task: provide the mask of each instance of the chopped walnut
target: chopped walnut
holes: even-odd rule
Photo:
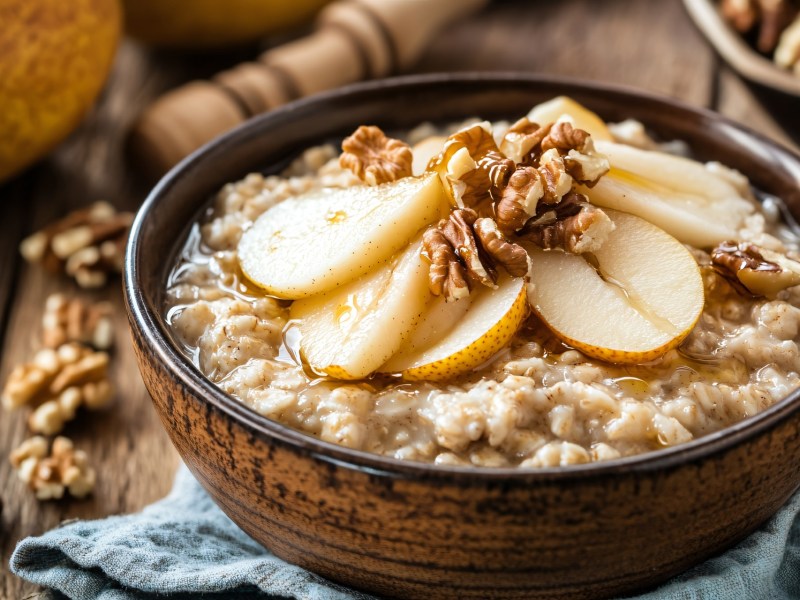
[[[480,218],[475,221],[473,228],[476,236],[482,247],[495,263],[505,268],[512,277],[520,277],[527,276],[529,271],[529,258],[527,252],[520,246],[511,242],[499,231],[496,222],[489,218]]]
[[[93,410],[107,406],[113,396],[113,390],[108,378],[108,355],[104,352],[98,352],[74,343],[67,343],[56,349],[46,349],[39,351],[31,362],[16,367],[9,376],[2,393],[2,401],[5,409],[14,409],[26,405],[34,406],[28,422],[31,431],[50,435],[59,432],[67,421],[71,420],[80,406]]]
[[[429,286],[432,293],[438,296],[444,294],[446,302],[452,302],[469,295],[470,289],[467,275],[454,250],[441,230],[437,228],[429,228],[423,235],[423,247],[425,255],[431,262],[429,274]]]
[[[532,162],[529,157],[535,152],[549,132],[553,124],[544,127],[540,126],[536,123],[530,121],[527,117],[523,117],[512,125],[506,132],[500,146],[500,151],[507,156],[517,164]]]
[[[457,206],[462,207],[476,208],[485,202],[499,199],[501,193],[514,169],[514,162],[508,158],[498,149],[489,124],[484,122],[463,129],[450,136],[445,143],[442,152],[430,161],[427,169],[438,172],[446,189]]]
[[[363,181],[369,185],[373,186],[411,176],[412,172],[412,152],[408,144],[399,140],[387,137],[381,129],[375,126],[360,126],[354,133],[342,142],[342,153],[339,160],[341,166],[350,170]]]
[[[597,252],[614,228],[613,223],[603,210],[589,203],[585,196],[572,192],[556,209],[548,211],[527,225],[520,235],[545,249],[560,248],[571,253]]]
[[[796,75],[800,75],[800,15],[794,21],[781,35],[774,57],[775,62],[780,66],[787,69],[792,69]]]
[[[67,490],[73,497],[82,498],[91,493],[94,488],[96,480],[96,473],[88,464],[87,453],[75,449],[71,440],[60,436],[55,438],[48,456],[48,443],[44,437],[36,436],[23,442],[10,456],[10,462],[20,477],[35,493],[37,498],[41,500],[62,498]]]
[[[539,161],[540,165],[538,169],[543,178],[543,191],[542,202],[549,204],[558,204],[562,199],[572,188],[573,180],[572,176],[568,173],[563,159],[556,149],[551,149],[543,153]]]
[[[62,272],[74,278],[80,287],[91,288],[104,286],[110,274],[121,272],[128,233],[133,219],[133,214],[128,212],[118,212],[108,203],[98,202],[90,206],[73,212],[23,240],[20,246],[21,255],[29,262],[41,263],[45,268],[54,273]]]
[[[789,0],[721,0],[721,11],[724,18],[738,31],[743,34],[749,33],[754,27],[758,26],[756,45],[757,49],[764,53],[771,53],[778,45],[781,34],[789,25],[797,14],[797,7]]]
[[[445,294],[446,301],[450,302],[468,295],[474,283],[496,288],[497,274],[496,267],[501,266],[515,277],[527,276],[529,268],[527,252],[520,246],[511,242],[499,231],[495,222],[489,218],[479,218],[473,209],[455,209],[447,219],[440,221],[437,228],[431,227],[423,235],[423,253],[431,262],[429,277],[430,290],[435,295]]]
[[[575,128],[567,121],[558,121],[553,125],[541,144],[544,156],[549,150],[556,150],[563,159],[566,170],[574,180],[582,184],[592,187],[609,171],[610,165],[606,156],[597,152],[591,137],[586,131]]]
[[[454,249],[456,254],[461,260],[466,268],[468,274],[475,282],[494,288],[497,276],[496,271],[476,238],[473,226],[478,217],[476,212],[469,208],[453,210],[448,219],[440,221],[439,227],[447,240]]]
[[[780,253],[746,242],[727,241],[718,245],[711,253],[711,260],[714,270],[728,281],[741,293],[774,298],[780,291],[800,284],[800,262]]]
[[[46,299],[42,323],[43,327],[43,344],[49,348],[55,348],[69,342],[77,342],[87,344],[99,350],[106,350],[110,348],[113,342],[113,324],[111,318],[111,306],[108,302],[92,303],[86,302],[78,298],[68,298],[62,294],[53,294]]]
[[[520,230],[530,218],[536,215],[538,204],[544,193],[544,179],[540,172],[529,166],[521,166],[512,174],[499,202],[496,207],[496,221],[499,228],[508,235]]]

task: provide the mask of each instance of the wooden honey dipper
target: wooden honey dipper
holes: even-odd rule
[[[256,61],[244,63],[216,75],[209,81],[194,81],[169,92],[154,102],[141,116],[132,133],[132,149],[149,172],[160,175],[200,146],[251,117],[297,98],[363,79],[381,77],[413,65],[433,37],[446,25],[485,6],[489,0],[341,0],[326,7],[317,18],[315,31],[308,36],[264,52]]]

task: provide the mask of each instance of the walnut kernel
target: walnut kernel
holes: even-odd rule
[[[728,241],[720,244],[711,252],[711,260],[714,270],[733,284],[737,291],[770,298],[774,298],[780,291],[800,284],[800,262],[778,252],[747,242]]]
[[[41,500],[62,498],[67,489],[72,497],[81,498],[87,496],[94,488],[96,480],[96,473],[88,464],[88,459],[85,452],[75,449],[71,440],[60,436],[55,439],[48,455],[48,444],[44,437],[36,436],[25,441],[11,453],[10,460],[20,479],[26,483],[35,493],[37,498]]]
[[[399,140],[387,137],[381,129],[375,126],[360,126],[354,133],[342,142],[342,151],[339,160],[341,166],[350,170],[367,184],[372,186],[397,180],[412,175],[412,153],[410,148],[406,143]]]

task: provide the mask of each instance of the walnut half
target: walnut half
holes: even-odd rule
[[[727,241],[718,245],[711,253],[711,260],[714,270],[733,284],[734,288],[741,292],[743,288],[753,295],[774,298],[780,291],[800,284],[800,262],[780,253],[772,251],[748,242]]]
[[[356,131],[342,142],[342,153],[339,160],[341,166],[350,170],[363,181],[369,185],[373,186],[411,176],[412,172],[412,152],[408,144],[399,140],[387,137],[381,129],[375,126],[360,126]]]
[[[529,223],[519,234],[544,249],[560,248],[571,253],[595,252],[600,248],[614,228],[614,224],[602,209],[589,203],[586,197],[572,191],[557,208],[548,211]]]
[[[35,492],[37,498],[41,500],[62,498],[67,489],[72,497],[81,498],[87,496],[94,488],[96,480],[96,473],[89,465],[86,453],[81,450],[76,450],[71,440],[65,437],[56,437],[48,454],[48,443],[44,437],[36,436],[26,440],[10,454],[10,462],[20,478]]]
[[[446,301],[450,302],[466,296],[474,283],[496,288],[497,266],[504,267],[514,278],[527,275],[529,268],[527,252],[520,246],[511,242],[499,231],[495,222],[489,218],[479,218],[473,209],[456,209],[436,227],[429,228],[423,236],[423,253],[431,262],[429,280],[431,292],[435,295],[445,294]]]

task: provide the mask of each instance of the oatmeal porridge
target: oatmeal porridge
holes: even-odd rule
[[[344,141],[342,153],[330,145],[308,149],[281,175],[252,174],[223,188],[193,231],[169,280],[166,315],[176,338],[200,370],[221,389],[263,415],[328,442],[401,459],[451,465],[551,467],[612,459],[686,443],[760,412],[800,387],[800,267],[797,238],[782,218],[779,199],[754,200],[746,178],[722,165],[692,161],[682,143],[657,144],[636,121],[610,125],[570,100],[560,98],[536,107],[516,123],[470,122],[441,131],[425,124],[407,134],[407,143],[389,138],[376,128],[363,127]]]

